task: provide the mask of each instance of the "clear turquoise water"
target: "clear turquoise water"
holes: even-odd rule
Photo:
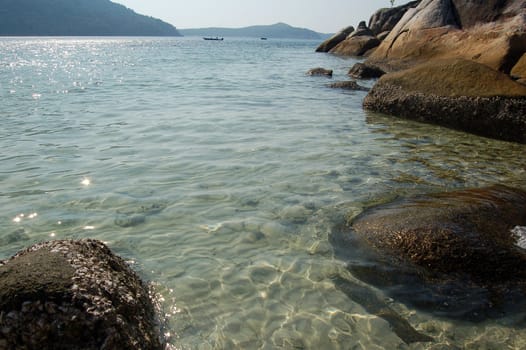
[[[526,334],[517,322],[523,315],[473,324],[435,318],[388,299],[389,304],[420,331],[435,338],[435,343],[405,345],[391,330],[387,322],[369,313],[334,287],[330,277],[339,274],[351,278],[342,261],[335,259],[327,236],[346,214],[358,215],[366,205],[390,200],[394,196],[500,183],[526,187],[526,147],[365,112],[360,107],[365,93],[326,89],[327,79],[305,76],[307,69],[320,66],[336,70],[333,80],[342,80],[354,61],[313,52],[318,42],[233,39],[210,43],[197,38],[158,39],[144,38],[5,38],[0,40],[0,209],[0,258],[6,258],[27,245],[43,240],[88,237],[100,239],[132,263],[144,278],[154,282],[163,302],[173,349],[441,349],[457,347],[468,349],[526,349]]]

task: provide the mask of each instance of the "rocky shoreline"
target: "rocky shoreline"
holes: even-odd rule
[[[368,26],[362,21],[356,30],[351,27],[346,28],[319,46],[316,51],[346,56],[364,57],[365,61],[350,69],[349,76],[356,79],[368,79],[381,77],[364,101],[364,109],[399,117],[409,118],[453,128],[467,132],[518,143],[526,143],[526,38],[526,5],[521,0],[475,2],[463,0],[418,0],[398,7],[378,10],[371,18]]]
[[[526,6],[524,1],[419,0],[394,8],[379,10],[366,25],[363,21],[356,29],[349,26],[321,45],[316,51],[367,58],[349,71],[349,76],[358,79],[379,79],[363,101],[364,108],[398,117],[411,118],[489,137],[526,144]],[[372,260],[348,265],[352,274],[398,299],[442,316],[474,320],[497,317],[507,312],[523,312],[526,307],[526,191],[502,186],[488,187],[408,198],[367,210],[330,237],[337,257],[350,260],[356,249],[363,249]],[[101,242],[93,240],[39,242],[0,264],[0,349],[160,349],[164,347],[147,286],[126,263]],[[333,283],[369,312],[387,320],[397,335],[407,343],[433,341],[427,335],[419,333],[369,289],[338,276]],[[142,213],[160,210],[156,206],[142,209],[139,213],[123,213],[115,223],[124,228],[144,220]],[[354,81],[332,83],[329,87],[368,91]],[[331,77],[333,71],[315,67],[308,75]]]

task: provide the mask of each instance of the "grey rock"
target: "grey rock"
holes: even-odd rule
[[[416,7],[420,2],[421,0],[416,1],[412,1],[406,4],[400,6],[388,8],[383,8],[379,10],[373,14],[369,21],[369,27],[376,36],[383,32],[388,32],[392,30],[400,20],[407,11],[408,9]]]
[[[363,21],[359,23],[359,25],[354,32],[353,32],[347,37],[349,38],[361,36],[375,36],[375,35],[367,26],[365,21]]]
[[[354,78],[359,79],[370,79],[379,78],[386,73],[380,68],[374,65],[366,63],[357,63],[349,70],[348,75]]]

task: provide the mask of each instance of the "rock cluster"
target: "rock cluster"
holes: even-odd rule
[[[338,44],[332,47],[329,52],[341,55],[366,56],[367,60],[350,69],[349,76],[358,79],[377,78],[388,72],[372,90],[364,102],[364,107],[370,110],[442,125],[473,133],[514,142],[526,143],[526,123],[525,90],[516,85],[526,83],[526,5],[524,0],[493,0],[485,1],[463,0],[419,0],[395,8],[379,10],[371,17],[368,28],[362,22],[357,29]],[[492,77],[497,77],[494,82],[482,85]],[[508,76],[503,77],[498,72]]]
[[[156,322],[154,309],[149,297],[148,289],[144,284],[122,259],[114,255],[102,242],[92,240],[80,241],[55,241],[37,244],[0,263],[0,349],[162,349],[161,340]]]

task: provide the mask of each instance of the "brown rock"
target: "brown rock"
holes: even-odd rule
[[[373,36],[356,36],[354,37],[350,37],[346,39],[331,50],[330,52],[337,55],[348,56],[364,56],[369,51],[375,48],[380,44],[380,40]]]
[[[519,80],[523,80],[526,79],[526,53],[525,53],[513,68],[511,71],[511,76],[515,79]]]
[[[318,67],[316,68],[310,69],[307,73],[307,75],[314,76],[323,76],[332,77],[333,73],[333,70]]]
[[[486,188],[465,190],[412,197],[368,209],[356,218],[352,218],[347,229],[333,232],[331,239],[337,255],[348,260],[348,268],[354,276],[379,287],[392,297],[409,304],[442,316],[478,321],[491,317],[501,317],[505,314],[524,311],[526,307],[526,251],[524,247],[526,236],[517,228],[526,225],[526,191],[502,186],[492,186]]]
[[[526,50],[526,8],[523,0],[498,1],[438,0],[424,0],[415,8],[409,9],[384,41],[372,55],[372,59],[396,59],[427,60],[431,58],[447,58],[458,57],[475,60],[480,63],[485,64],[495,69],[508,73]]]
[[[388,36],[390,33],[390,31],[384,31],[386,32],[382,32],[376,35],[377,38],[381,41],[385,40]]]
[[[472,61],[457,59],[431,61],[406,70],[383,75],[364,100],[364,108],[375,111],[393,115],[441,125],[481,135],[515,142],[526,143],[526,87],[511,80],[509,76]]]
[[[449,192],[412,198],[378,207],[355,219],[352,224],[353,231],[368,244],[382,252],[431,270],[448,273],[467,273],[480,280],[505,281],[516,279],[526,282],[526,271],[523,267],[526,262],[526,251],[518,249],[517,238],[512,232],[515,227],[526,225],[526,191],[500,186],[494,186],[486,188]]]
[[[343,29],[339,32],[334,35],[330,38],[325,41],[321,44],[320,44],[316,50],[316,52],[328,52],[337,45],[344,40],[354,31],[354,27],[350,26],[348,27]]]

